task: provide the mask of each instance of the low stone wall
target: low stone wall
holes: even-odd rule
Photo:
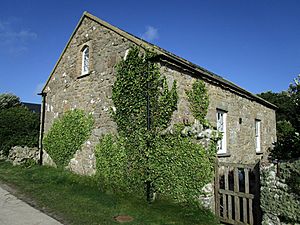
[[[13,163],[13,165],[18,165],[31,163],[35,163],[37,164],[39,160],[39,153],[38,148],[34,147],[35,148],[30,148],[26,146],[25,147],[15,146],[16,147],[12,147],[10,151],[7,159]]]
[[[200,202],[203,206],[204,207],[212,211],[213,212],[215,212],[215,204],[214,187],[214,182],[212,182],[207,184],[201,189],[202,193],[199,197],[199,200]]]
[[[292,225],[300,224],[300,184],[300,159],[292,162],[279,162],[266,164],[261,166],[261,206],[263,214],[263,225],[277,225],[294,224]]]

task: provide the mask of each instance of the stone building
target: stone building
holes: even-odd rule
[[[82,147],[74,156],[69,165],[72,170],[81,174],[93,174],[95,170],[95,163],[94,148],[102,134],[116,131],[116,124],[112,121],[109,111],[113,105],[111,97],[112,93],[112,86],[115,80],[114,71],[115,64],[125,57],[130,46],[138,46],[151,49],[159,55],[158,63],[162,74],[166,76],[170,84],[176,79],[179,97],[178,108],[173,115],[173,122],[193,121],[194,120],[189,108],[185,91],[191,89],[193,82],[198,78],[205,82],[209,95],[210,102],[207,119],[223,133],[223,139],[219,145],[218,156],[220,161],[240,163],[252,163],[256,160],[266,157],[276,138],[275,106],[268,102],[215,74],[188,61],[140,39],[90,14],[85,12],[66,45],[42,91],[44,102],[44,120],[42,132],[47,133],[54,120],[68,110],[77,108],[85,110],[93,115],[95,122],[92,134]]]

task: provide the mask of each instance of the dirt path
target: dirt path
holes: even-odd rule
[[[29,205],[23,201],[19,199],[4,189],[0,185],[0,224],[3,225],[62,225],[61,223]]]

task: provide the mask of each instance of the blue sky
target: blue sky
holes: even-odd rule
[[[18,95],[22,101],[31,102],[40,102],[40,97],[36,95],[40,90],[43,84],[47,79],[83,12],[87,11],[104,20],[128,32],[145,39],[169,51],[209,70],[221,76],[254,93],[258,93],[270,90],[277,92],[287,89],[288,85],[300,72],[300,1],[284,0],[256,0],[207,0],[181,1],[175,0],[129,1],[71,0],[0,0],[0,93],[9,92]]]

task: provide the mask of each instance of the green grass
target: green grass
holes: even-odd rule
[[[128,215],[134,218],[133,222],[124,223],[131,225],[176,225],[180,224],[193,225],[215,225],[219,223],[211,212],[206,210],[173,203],[163,200],[148,204],[142,199],[131,196],[120,196],[101,192],[97,186],[94,180],[89,177],[76,175],[70,172],[58,169],[46,167],[34,166],[30,168],[24,168],[17,166],[13,166],[9,163],[0,161],[0,181],[13,187],[17,190],[17,194],[25,195],[27,199],[32,199],[38,208],[42,208],[59,218],[64,224],[85,225],[95,225],[118,224],[112,217],[119,215]]]

